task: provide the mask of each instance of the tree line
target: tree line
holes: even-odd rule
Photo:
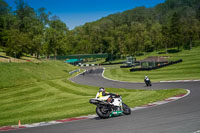
[[[0,47],[4,48],[7,55],[19,57],[25,54],[30,54],[38,57],[42,55],[48,57],[51,55],[57,56],[58,55],[81,54],[108,53],[118,56],[125,55],[138,55],[144,52],[149,52],[153,51],[166,50],[170,48],[185,49],[190,49],[195,46],[200,44],[200,0],[166,0],[165,3],[160,4],[152,8],[139,7],[120,13],[113,14],[96,21],[79,26],[72,30],[68,29],[65,23],[55,16],[51,16],[51,13],[46,12],[45,8],[39,8],[37,11],[32,8],[22,0],[16,0],[16,11],[12,11],[9,6],[4,0],[0,0]]]
[[[65,23],[60,20],[57,16],[51,16],[51,12],[46,12],[46,8],[40,8],[37,10],[35,10],[22,0],[15,0],[16,6],[16,10],[12,11],[8,4],[4,0],[0,0],[0,47],[3,47],[6,54],[18,58],[25,54],[28,55],[34,55],[38,58],[40,55],[44,55],[47,57],[53,54],[53,55],[66,54],[67,39],[67,35],[69,31]]]
[[[120,13],[113,14],[94,22],[88,23],[82,26],[78,27],[74,30],[80,38],[79,45],[80,51],[84,51],[85,48],[88,48],[90,53],[97,52],[103,53],[105,52],[110,53],[116,55],[139,55],[144,52],[149,52],[153,51],[166,50],[170,48],[185,49],[190,49],[196,45],[200,45],[200,0],[166,0],[165,3],[159,4],[153,8],[139,7]]]

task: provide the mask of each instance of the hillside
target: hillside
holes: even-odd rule
[[[153,83],[154,82],[170,80],[195,80],[195,79],[199,80],[200,78],[200,47],[195,47],[191,50],[184,50],[178,53],[170,54],[158,54],[155,52],[149,53],[144,56],[135,57],[138,59],[136,60],[147,58],[145,57],[152,56],[165,56],[170,57],[169,60],[177,60],[181,59],[184,61],[183,62],[173,65],[162,68],[156,70],[135,72],[130,72],[130,68],[119,68],[119,66],[114,68],[107,68],[104,74],[105,77],[110,78],[116,80],[126,81],[137,82],[144,82],[144,76],[147,75],[149,76]]]
[[[65,78],[69,77],[69,71],[71,71],[75,69],[77,69],[78,68],[60,61],[43,61],[45,62],[37,63],[28,62],[26,63],[0,63],[0,86],[0,90],[1,88],[12,87],[22,85],[31,84],[43,81],[50,80],[54,79]]]
[[[84,48],[89,48],[89,50],[85,52],[91,52],[110,53],[118,57],[125,55],[137,55],[143,52],[150,52],[162,49],[173,48],[185,49],[189,49],[195,46],[200,45],[200,6],[199,8],[200,2],[199,0],[166,0],[165,2],[154,7],[153,8],[139,7],[120,13],[113,14],[91,23],[87,23],[81,27],[77,27],[73,32],[78,35],[79,41],[81,43],[76,43],[76,48],[80,51],[84,53]]]

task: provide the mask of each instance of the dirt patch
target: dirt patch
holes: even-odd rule
[[[19,59],[18,58],[14,58],[9,56],[7,56],[5,52],[0,52],[0,62],[7,63],[16,62],[14,63],[19,63],[32,62],[37,63],[42,62],[40,60],[34,57],[30,56],[24,56]]]

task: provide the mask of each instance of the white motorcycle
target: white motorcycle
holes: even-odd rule
[[[128,115],[132,114],[131,113],[131,110],[126,104],[122,102],[122,97],[120,96],[115,96],[107,95],[109,96],[105,96],[101,98],[97,98],[97,95],[96,98],[90,99],[89,103],[94,104],[97,106],[96,109],[96,113],[99,117],[104,119],[107,118],[114,116],[118,116],[123,114]],[[108,100],[110,99],[111,99],[109,103]]]

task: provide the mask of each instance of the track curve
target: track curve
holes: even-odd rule
[[[24,133],[36,133],[34,132],[41,133],[103,133],[101,132],[108,133],[112,133],[116,132],[121,133],[193,133],[200,130],[200,82],[185,82],[181,83],[154,83],[152,88],[157,89],[183,88],[191,90],[190,95],[182,99],[166,104],[154,107],[141,110],[134,111],[130,116],[117,117],[108,119],[94,119],[84,120],[67,123],[57,124],[53,125],[34,128],[29,128],[21,130],[11,131],[7,132]],[[143,83],[134,83],[118,82],[105,79],[102,76],[103,69],[99,67],[98,69],[92,70],[71,79],[74,82],[81,84],[96,86],[100,86],[117,88],[140,89],[150,89],[145,87]]]

